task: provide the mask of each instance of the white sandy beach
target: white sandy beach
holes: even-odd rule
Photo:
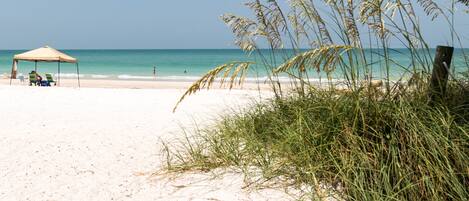
[[[183,90],[188,88],[194,81],[168,81],[146,80],[118,80],[96,79],[82,79],[80,83],[81,88],[114,88],[137,89],[178,89]],[[237,85],[233,88],[241,89],[254,90],[270,90],[270,86],[262,81],[259,83],[244,83],[241,87]],[[78,87],[78,83],[77,79],[62,79],[60,82],[60,87],[69,87],[76,88]],[[13,79],[11,85],[16,86],[28,86],[29,82],[27,79],[23,82]],[[6,78],[0,79],[0,85],[10,85],[10,79]],[[212,88],[220,88],[220,84],[214,84]],[[225,88],[228,86],[225,85],[221,88]],[[282,87],[288,87],[287,85]]]
[[[196,122],[201,125],[207,125],[219,115],[236,105],[245,105],[261,97],[266,98],[270,96],[269,92],[242,90],[215,90],[198,94],[187,99],[176,113],[172,113],[172,108],[184,89],[135,89],[113,88],[85,88],[8,86],[3,79],[0,90],[0,200],[49,200],[53,201],[72,200],[196,200],[289,200],[293,198],[281,189],[266,189],[255,191],[244,189],[243,176],[237,173],[227,173],[214,179],[211,173],[188,173],[180,175],[150,177],[163,165],[160,139],[170,139],[181,136],[181,126],[189,127]]]

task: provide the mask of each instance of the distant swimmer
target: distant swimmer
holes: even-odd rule
[[[187,74],[187,70],[184,70],[184,74]]]
[[[153,69],[153,75],[156,79],[156,66],[154,66]]]

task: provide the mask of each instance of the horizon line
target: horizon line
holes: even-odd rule
[[[237,48],[101,48],[103,49],[95,48],[76,48],[78,49],[70,48],[57,48],[55,49],[62,50],[237,50],[244,51],[244,50]],[[38,48],[26,49],[0,49],[0,51],[22,51],[33,50],[41,47],[36,47]],[[388,47],[388,49],[408,49],[410,48],[402,47]],[[454,49],[469,49],[469,47],[454,47]],[[311,48],[299,48],[299,50],[309,50],[313,48]],[[279,50],[293,50],[293,48],[286,48],[284,49],[276,49]],[[272,49],[266,48],[261,48],[257,50],[270,50]],[[383,49],[381,48],[363,48],[366,49]],[[432,47],[434,48],[428,48],[431,49],[436,49],[436,47]],[[423,48],[418,48],[421,49],[425,49]]]

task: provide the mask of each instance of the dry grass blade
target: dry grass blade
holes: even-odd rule
[[[435,2],[432,0],[418,0],[418,3],[421,5],[428,16],[432,16],[432,20],[433,19],[437,18],[439,14],[443,13],[443,12],[436,2]]]
[[[272,48],[277,49],[283,47],[282,34],[280,33],[285,32],[287,27],[287,23],[279,6],[275,0],[268,1],[267,5],[262,4],[259,0],[254,1],[246,4],[255,14],[258,26],[258,30],[259,36],[263,36],[264,38],[268,40]]]
[[[222,74],[220,82],[221,86],[225,85],[227,77],[229,80],[228,84],[230,89],[237,85],[242,85],[247,75],[249,68],[254,62],[232,62],[230,63],[224,64],[215,68],[211,70],[201,78],[191,85],[185,93],[181,97],[173,109],[173,112],[175,112],[180,103],[188,96],[194,94],[199,91],[203,89],[210,89],[213,84],[219,76]]]
[[[307,51],[296,56],[292,58],[278,67],[274,72],[277,73],[286,72],[291,70],[295,68],[300,72],[304,72],[308,69],[314,69],[318,71],[322,69],[326,72],[331,72],[335,67],[336,62],[340,60],[342,54],[349,51],[354,49],[354,47],[345,45],[327,45],[329,46],[324,46],[313,50]]]
[[[348,35],[351,41],[349,43],[353,45],[353,46],[360,47],[361,45],[360,37],[360,33],[357,26],[354,13],[355,7],[355,6],[352,0],[348,0],[350,1],[347,1],[347,6],[345,10],[345,14],[343,18],[343,22],[345,26],[347,31],[347,35]]]
[[[365,1],[363,1],[360,5],[359,19],[361,23],[368,24],[369,28],[374,31],[378,37],[378,38],[382,39],[386,39],[388,36],[389,30],[386,28],[385,23],[384,17],[386,10],[390,8],[390,7],[385,8],[385,6],[383,6],[381,1],[369,0]]]
[[[329,44],[333,43],[332,38],[327,28],[324,20],[315,7],[313,1],[299,0],[292,0],[289,5],[294,9],[298,10],[298,19],[296,20],[303,22],[303,27],[309,27],[317,30],[318,36],[317,42],[320,44]],[[304,34],[307,35],[309,34]]]
[[[469,6],[469,0],[459,0],[458,2],[462,3],[468,6]]]
[[[236,39],[235,40],[235,44],[239,46],[242,50],[250,52],[254,51],[256,48],[254,37],[260,34],[259,29],[257,23],[245,17],[242,17],[230,14],[226,14],[222,16],[222,20],[229,26],[233,33]]]

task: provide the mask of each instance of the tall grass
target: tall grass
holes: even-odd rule
[[[225,118],[213,128],[197,132],[195,140],[189,139],[183,143],[183,149],[172,149],[167,145],[168,169],[173,170],[202,169],[206,170],[221,167],[235,167],[249,174],[256,167],[265,179],[283,180],[293,185],[308,185],[317,190],[312,199],[327,197],[320,187],[325,184],[330,186],[335,196],[349,200],[469,200],[469,138],[468,79],[454,74],[443,102],[428,105],[428,81],[432,66],[433,52],[424,37],[420,23],[421,17],[416,15],[417,8],[423,10],[428,18],[447,22],[448,34],[461,45],[461,37],[455,32],[453,18],[445,13],[455,14],[455,8],[449,12],[432,0],[403,1],[399,0],[327,0],[323,1],[303,0],[291,0],[286,4],[272,0],[266,1],[254,0],[246,5],[254,12],[254,19],[228,14],[222,18],[232,30],[241,49],[260,55],[262,64],[269,75],[269,81],[276,96],[271,100]],[[234,62],[217,67],[191,86],[181,99],[213,84],[219,76],[231,86],[242,84],[252,62]],[[396,61],[392,56],[396,50],[389,45],[396,43],[406,48],[409,64],[405,65]],[[290,75],[293,90],[285,91],[277,76],[285,74]],[[309,78],[326,74],[327,87],[315,85]],[[401,77],[393,77],[390,72],[398,68],[404,73]],[[271,50],[267,53],[259,50],[260,44],[268,44]],[[382,88],[377,84],[376,79],[382,80],[384,84]],[[347,90],[337,90],[337,85],[345,86]],[[465,59],[465,66],[469,69],[469,62]]]
[[[341,186],[343,190],[338,193],[343,198],[353,200],[467,200],[469,196],[468,188],[469,130],[466,118],[454,114],[462,114],[459,107],[448,108],[443,106],[431,107],[426,104],[423,97],[409,97],[393,101],[388,99],[378,102],[356,99],[355,94],[339,94],[321,91],[316,91],[305,95],[276,100],[255,106],[247,111],[225,118],[214,128],[198,132],[196,142],[185,141],[191,149],[175,150],[169,151],[169,169],[174,171],[192,169],[204,170],[221,167],[234,167],[251,175],[252,167],[258,167],[265,179],[260,182],[275,178],[289,184],[300,186],[306,183],[316,188],[319,181],[334,186]],[[323,194],[317,192],[316,197]]]

